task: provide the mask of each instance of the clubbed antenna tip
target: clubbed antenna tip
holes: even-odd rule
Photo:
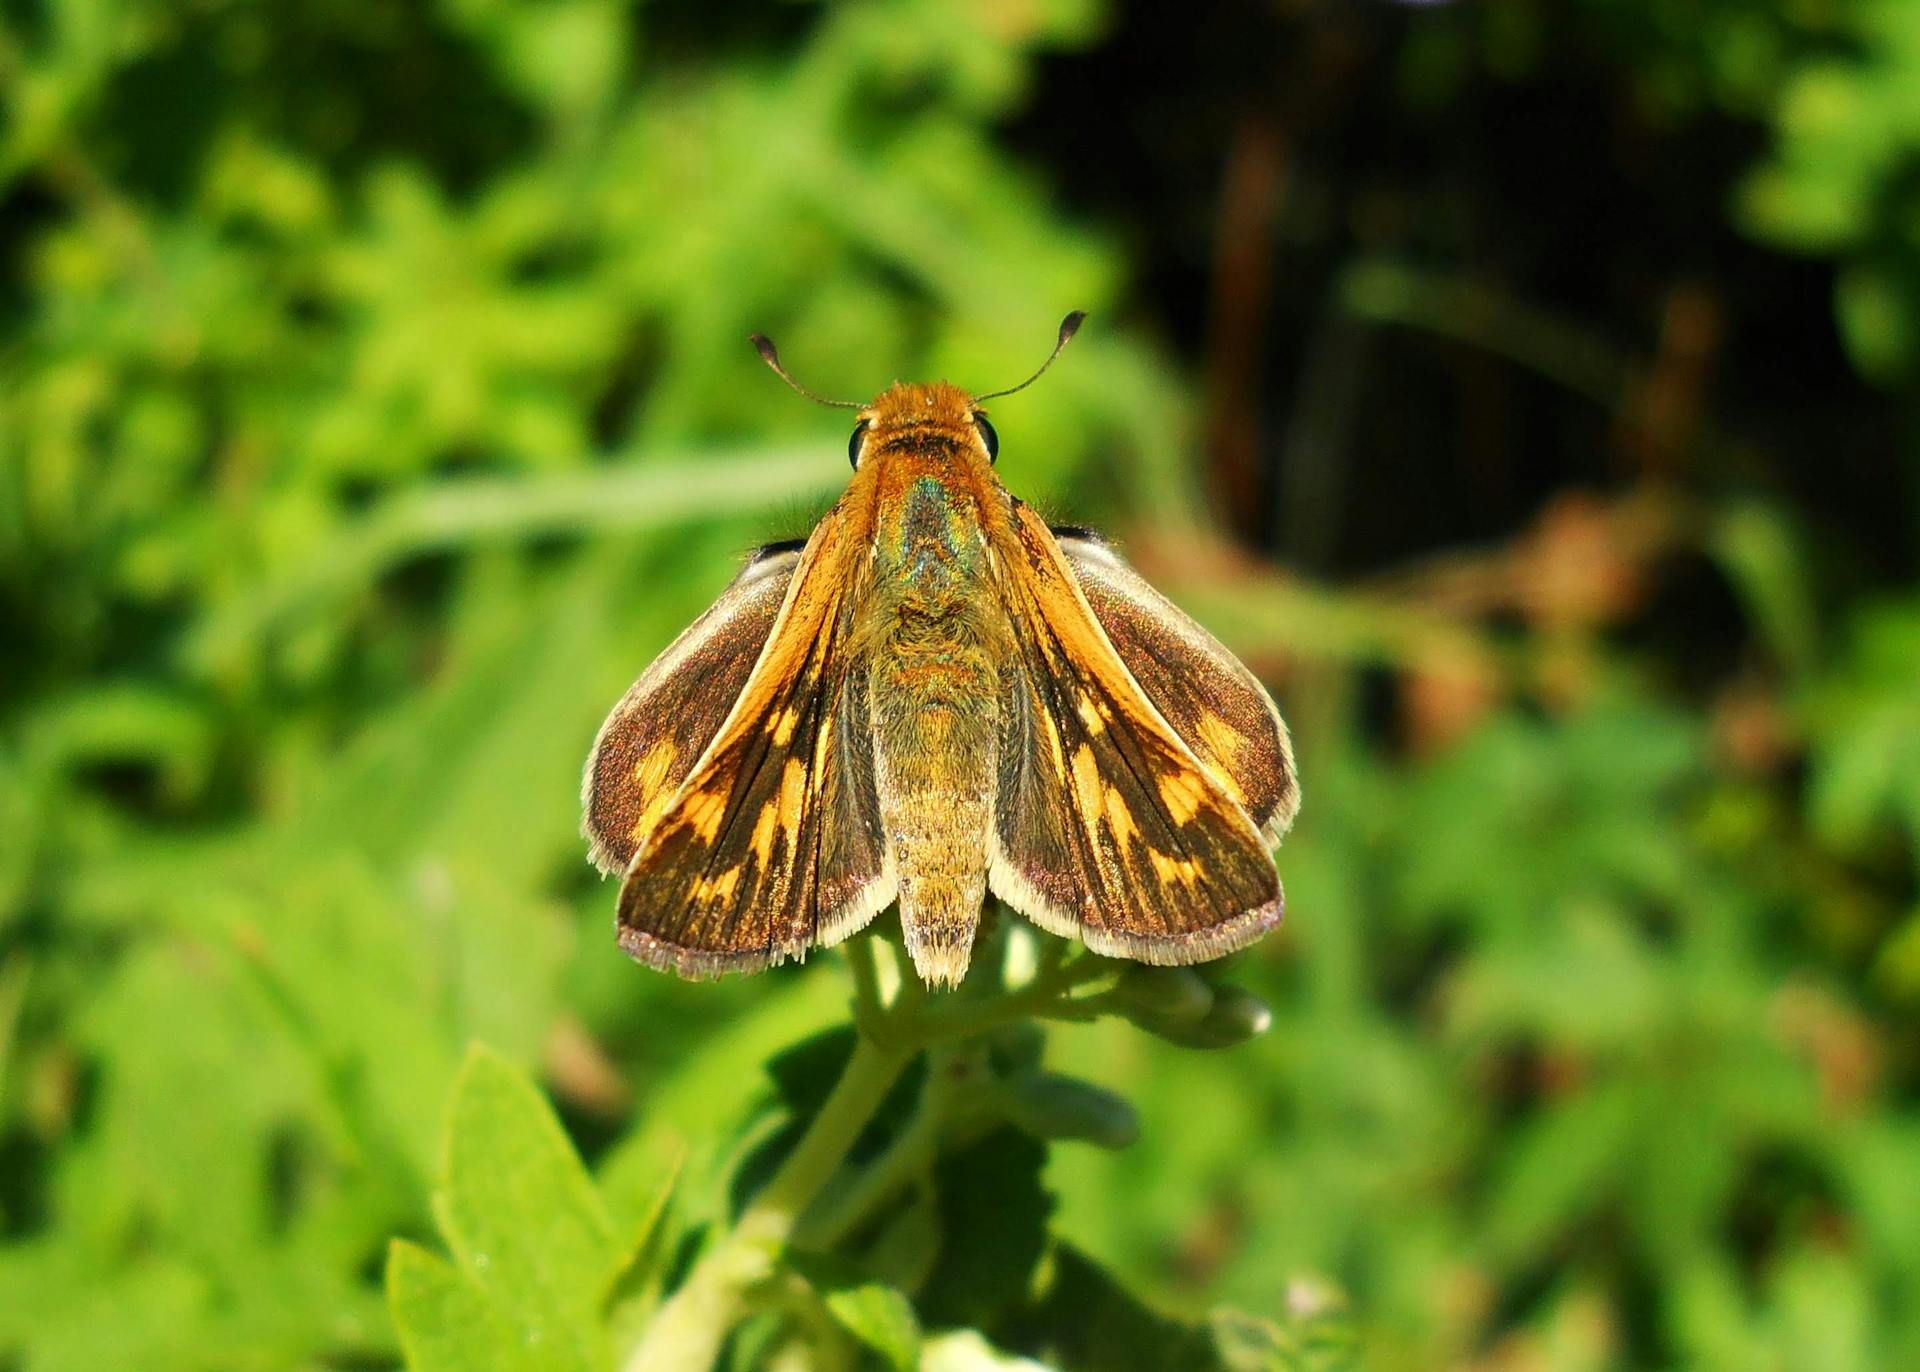
[[[997,398],[1020,391],[1039,379],[1050,367],[1074,336],[1087,316],[1085,311],[1076,310],[1069,313],[1061,322],[1055,346],[1049,356],[1033,374],[1017,385],[975,397],[978,402]]]
[[[757,332],[750,335],[750,340],[759,354],[769,367],[791,388],[804,397],[824,406],[839,408],[861,409],[860,402],[831,399],[820,395],[801,385],[785,369],[780,360],[776,346],[770,338]]]

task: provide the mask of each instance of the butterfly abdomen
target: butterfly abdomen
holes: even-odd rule
[[[901,922],[908,950],[921,976],[931,983],[955,984],[964,976],[985,893],[992,800],[998,768],[1000,663],[1005,660],[1005,622],[984,582],[987,570],[972,491],[943,455],[903,463],[896,479],[901,496],[878,531],[868,653],[870,705],[879,806],[898,877]]]
[[[993,785],[997,770],[997,723],[992,712],[962,706],[944,697],[925,698],[874,679],[875,774],[880,810],[897,875],[901,922],[907,949],[921,977],[932,984],[956,984],[964,977],[985,893]]]

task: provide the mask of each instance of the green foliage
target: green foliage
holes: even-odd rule
[[[1193,263],[1157,260],[1062,193],[1084,167],[1008,127],[1078,52],[1133,15],[1087,0],[712,7],[557,4],[30,0],[0,17],[0,1366],[28,1371],[614,1367],[790,1160],[853,1055],[839,955],[747,980],[687,987],[621,960],[576,833],[578,768],[603,709],[726,579],[743,546],[796,532],[844,480],[842,421],[795,402],[743,343],[762,328],[819,390],[863,396],[899,374],[1002,385],[1036,363],[1066,307],[1094,320],[1044,386],[995,403],[1009,484],[1047,509],[1116,524],[1169,589],[1276,681],[1301,751],[1308,806],[1282,853],[1289,925],[1229,971],[1127,970],[1044,1034],[1023,1013],[967,1039],[975,1086],[905,1065],[721,1353],[743,1372],[802,1344],[851,1367],[994,1368],[1893,1368],[1920,1361],[1920,631],[1909,457],[1870,441],[1909,422],[1919,326],[1920,9],[1897,2],[1376,6],[1365,119],[1426,135],[1474,89],[1540,98],[1569,50],[1606,75],[1623,143],[1716,196],[1709,216],[1747,236],[1734,302],[1774,291],[1777,248],[1813,271],[1867,392],[1838,375],[1807,439],[1721,412],[1636,488],[1666,543],[1625,517],[1552,562],[1552,527],[1449,530],[1461,559],[1349,590],[1299,581],[1219,542],[1193,469],[1186,394],[1151,332],[1192,311]],[[1505,291],[1449,227],[1480,181],[1401,203],[1372,186],[1344,240],[1301,147],[1281,244],[1330,332],[1388,322],[1464,349],[1443,404],[1379,363],[1421,441],[1455,407],[1485,431],[1529,408],[1638,433],[1663,360]],[[1647,603],[1677,562],[1715,604],[1703,632]],[[1349,500],[1369,535],[1410,518],[1421,492],[1384,483]],[[1888,557],[1826,483],[1851,463],[1897,548]],[[1606,257],[1611,225],[1569,250],[1609,291],[1648,267]],[[1130,166],[1152,140],[1099,103],[1110,137],[1084,158]],[[1444,229],[1392,262],[1375,253],[1397,216]],[[1745,150],[1708,176],[1686,139],[1710,127]],[[1419,181],[1363,140],[1369,178]],[[1492,604],[1456,609],[1479,581],[1506,579]],[[1212,240],[1169,208],[1184,253]],[[1590,147],[1553,151],[1591,182]],[[1815,367],[1797,335],[1778,372]]]
[[[923,1344],[918,1320],[908,1295],[855,1264],[834,1261],[819,1255],[806,1255],[795,1263],[796,1270],[819,1297],[827,1313],[852,1336],[879,1355],[890,1372],[912,1372],[920,1366]]]
[[[913,1370],[963,1356],[922,1329],[962,1329],[1065,1369],[1192,1368],[1199,1372],[1302,1372],[1351,1366],[1343,1319],[1326,1307],[1278,1321],[1221,1309],[1202,1321],[1161,1315],[1048,1229],[1047,1138],[1079,1137],[1081,1117],[1125,1107],[1086,1081],[1036,1071],[1040,1017],[1075,1022],[1127,1011],[1115,988],[1128,969],[1084,954],[1017,981],[1012,967],[1032,961],[1034,938],[1022,931],[991,941],[965,988],[950,1003],[928,1004],[896,946],[885,948],[896,995],[864,1012],[861,1034],[829,1030],[775,1056],[767,1065],[773,1113],[749,1112],[729,1153],[737,1160],[725,1207],[693,1194],[669,1173],[630,1244],[616,1244],[608,1207],[537,1090],[500,1056],[476,1049],[454,1084],[433,1208],[451,1263],[404,1239],[394,1242],[387,1265],[388,1298],[409,1368],[621,1367],[670,1372],[776,1364]],[[862,976],[875,965],[874,935],[863,935],[853,955]]]
[[[439,1229],[455,1258],[451,1265],[403,1239],[395,1242],[387,1267],[388,1295],[409,1365],[423,1369],[510,1368],[594,1369],[607,1363],[601,1309],[625,1271],[606,1208],[558,1122],[534,1087],[506,1061],[484,1050],[473,1052],[456,1081],[434,1202]]]
[[[607,1215],[558,1124],[536,1092],[502,1060],[484,1052],[472,1055],[455,1085],[440,1187],[436,1189],[434,1209],[440,1228],[468,1280],[485,1295],[499,1322],[512,1332],[512,1346],[536,1350],[546,1366],[591,1368],[603,1360],[597,1320],[600,1297],[612,1280],[619,1255]]]

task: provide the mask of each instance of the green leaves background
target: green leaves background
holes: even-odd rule
[[[1308,809],[1283,854],[1291,921],[1234,972],[1276,1007],[1275,1030],[1231,1054],[1192,1053],[1114,1021],[1056,1032],[1045,1065],[1123,1094],[1140,1122],[1131,1148],[1007,1141],[972,1160],[1044,1284],[1022,1293],[1065,1368],[1115,1367],[1156,1339],[1225,1341],[1246,1317],[1368,1368],[1892,1368],[1920,1362],[1920,1141],[1914,1015],[1920,1004],[1920,641],[1910,457],[1860,447],[1848,419],[1886,413],[1910,435],[1919,298],[1910,189],[1920,131],[1909,108],[1920,21],[1901,3],[1409,7],[1375,61],[1400,128],[1484,89],[1546,89],[1557,44],[1576,44],[1651,140],[1733,124],[1751,145],[1723,189],[1759,292],[1777,252],[1830,275],[1835,327],[1854,369],[1804,436],[1717,414],[1678,478],[1678,542],[1726,593],[1727,651],[1661,638],[1649,615],[1454,611],[1429,581],[1310,583],[1219,556],[1176,330],[1147,304],[1141,242],[1058,191],[1071,168],[1014,151],[1008,131],[1059,68],[1140,16],[1084,0],[772,6],[748,16],[672,5],[33,0],[0,19],[0,1364],[61,1370],[604,1365],[673,1275],[669,1243],[724,1214],[736,1165],[777,1095],[761,1065],[844,1016],[844,982],[830,966],[689,988],[619,959],[576,835],[577,768],[604,707],[726,580],[742,547],[797,530],[843,480],[841,426],[770,383],[742,340],[765,328],[820,390],[862,395],[900,374],[1000,385],[1032,366],[1068,306],[1094,320],[1043,388],[995,403],[1010,482],[1045,508],[1114,526],[1169,589],[1279,682],[1306,769]],[[1449,339],[1603,401],[1642,370],[1637,344],[1496,293],[1427,244],[1401,261],[1371,246],[1326,270],[1340,323]],[[987,1241],[911,1312],[929,1360],[989,1357],[958,1324],[1012,1317]],[[908,1338],[896,1295],[820,1273],[831,1313],[884,1364]],[[1873,566],[1848,518],[1892,509],[1903,558]],[[1427,737],[1404,702],[1455,687],[1465,724]],[[1853,463],[1874,508],[1808,500]],[[428,1327],[474,1331],[473,1343],[403,1340],[387,1299]],[[1337,241],[1310,195],[1286,249]]]

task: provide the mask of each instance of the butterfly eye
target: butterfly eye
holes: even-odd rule
[[[971,416],[991,462],[997,460],[998,448],[998,438],[995,430],[984,414],[976,412]]]
[[[857,470],[866,431],[868,427],[868,421],[862,420],[855,427],[850,437],[848,447],[848,453],[850,464]]]

